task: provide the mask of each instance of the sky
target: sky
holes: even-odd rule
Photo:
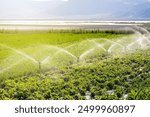
[[[58,19],[77,18],[81,19],[96,18],[114,18],[131,17],[133,13],[134,14],[138,15],[138,12],[142,14],[146,12],[145,11],[149,10],[149,8],[145,9],[142,10],[144,11],[140,11],[140,6],[138,11],[137,9],[136,9],[137,13],[135,12],[134,8],[138,7],[135,7],[141,5],[145,3],[150,3],[150,0],[0,0],[0,19],[16,19],[21,18],[19,19],[27,18],[32,19],[36,18],[43,19]],[[126,16],[122,15],[126,14]],[[131,12],[129,11],[134,10]]]

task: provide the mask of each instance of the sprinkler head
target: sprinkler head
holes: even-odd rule
[[[38,61],[39,72],[41,72],[42,66],[40,65],[42,65],[40,61]]]

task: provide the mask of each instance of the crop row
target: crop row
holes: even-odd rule
[[[109,55],[102,55],[94,59],[92,59],[83,64],[78,64],[71,66],[66,67],[61,69],[53,68],[40,74],[38,73],[33,75],[33,74],[27,76],[17,77],[10,79],[8,79],[0,83],[0,99],[18,99],[16,100],[38,99],[42,100],[43,99],[49,100],[53,99],[55,100],[59,99],[70,100],[92,99],[97,100],[101,99],[102,100],[109,99],[113,100],[114,99],[127,99],[131,100],[136,99],[150,100],[150,50],[142,51],[138,51],[131,54],[121,55],[117,57],[112,57]]]

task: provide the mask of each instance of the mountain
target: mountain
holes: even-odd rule
[[[91,18],[98,19],[137,19],[135,18],[141,19],[145,19],[150,18],[150,2],[147,0],[113,0],[115,1],[109,0],[71,0],[61,5],[60,5],[53,10],[52,10],[51,14],[55,14],[57,16],[62,16],[62,18],[70,18],[75,19],[73,18],[82,19],[88,18],[93,19]]]
[[[119,3],[119,2],[114,1],[110,0],[104,0],[106,1],[98,0],[71,0],[66,3],[64,3],[59,6],[52,11],[52,13],[59,16],[76,17],[77,17],[77,16],[82,18],[83,17],[101,17],[106,18],[113,17],[114,12],[117,10],[116,8],[120,9],[121,7]]]
[[[134,6],[131,8],[130,7],[130,12],[129,10],[127,14],[126,12],[126,16],[130,16],[130,18],[134,18],[145,19],[150,19],[150,2],[148,1],[141,4],[138,4]]]

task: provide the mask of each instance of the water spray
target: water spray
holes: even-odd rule
[[[111,44],[108,49],[105,48],[102,43],[97,41],[96,38],[94,39],[87,39],[87,40],[90,44],[93,43],[91,49],[89,49],[82,53],[80,53],[80,46],[84,46],[83,44],[79,46],[80,45],[75,45],[77,49],[77,55],[75,55],[69,51],[68,52],[69,48],[74,47],[74,45],[68,46],[70,47],[63,48],[59,48],[55,46],[46,45],[48,48],[53,50],[53,53],[50,54],[42,61],[37,60],[33,57],[22,51],[4,44],[2,43],[0,43],[0,47],[1,46],[4,48],[6,48],[14,52],[19,55],[20,55],[24,58],[23,60],[21,60],[5,68],[0,70],[0,73],[2,73],[10,69],[24,61],[24,60],[25,59],[27,59],[34,63],[37,67],[37,70],[41,77],[42,71],[42,65],[43,65],[49,62],[49,60],[54,60],[56,56],[58,56],[61,54],[65,55],[72,58],[70,59],[74,61],[74,63],[79,63],[83,61],[84,63],[85,57],[90,56],[94,51],[95,53],[95,48],[97,48],[97,47],[106,52],[110,54],[112,53],[113,47],[119,46],[118,50],[119,49],[121,48],[125,51],[124,52],[132,51],[131,52],[136,49],[140,46],[140,48],[138,49],[150,48],[150,33],[145,29],[141,27],[135,26],[130,28],[134,31],[136,36],[133,37],[136,39],[133,39],[128,43],[125,45],[124,43],[120,43],[117,41],[115,41],[103,38],[97,38],[97,39],[106,40],[104,41],[107,45],[107,42],[110,42]],[[118,41],[122,42],[124,41],[120,40]],[[52,55],[54,56],[49,56]],[[87,45],[86,46],[87,48]]]
[[[13,48],[3,44],[0,44],[0,46],[5,47],[3,48],[7,48],[22,56],[34,62],[34,63],[38,63],[37,62],[34,58],[23,52],[18,50],[18,49]]]

